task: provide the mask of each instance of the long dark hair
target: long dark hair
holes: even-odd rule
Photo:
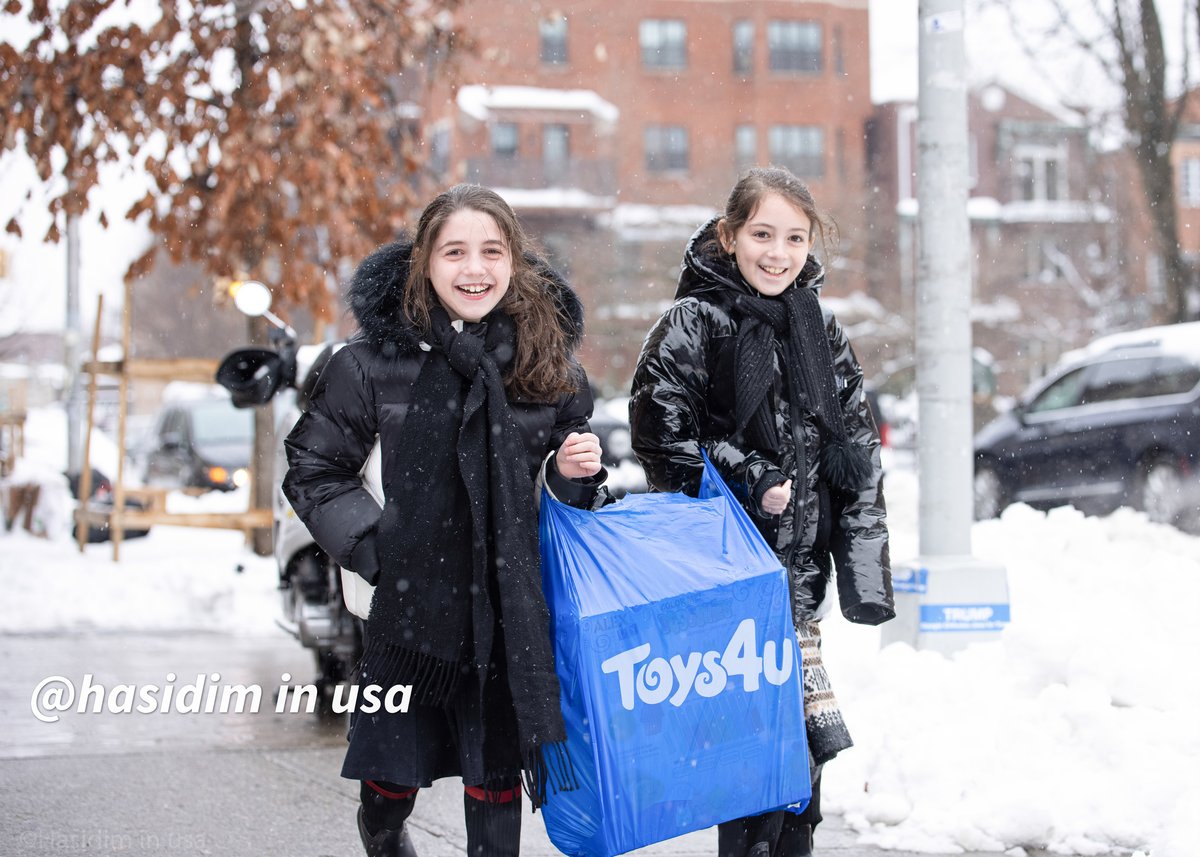
[[[772,193],[777,194],[808,217],[811,222],[813,232],[820,237],[822,252],[828,262],[830,252],[836,253],[838,236],[836,224],[831,217],[818,208],[808,187],[786,168],[773,166],[751,168],[744,173],[731,191],[726,203],[724,215],[718,223],[717,237],[704,248],[713,253],[724,251],[719,239],[731,240],[736,233],[754,214],[764,197]]]
[[[505,378],[506,389],[512,394],[537,401],[552,401],[558,396],[575,390],[567,336],[559,311],[550,293],[552,285],[530,262],[531,251],[530,242],[510,206],[496,192],[478,185],[459,184],[439,194],[426,206],[419,219],[414,238],[404,302],[404,312],[422,334],[428,334],[430,327],[430,310],[438,300],[428,276],[429,261],[435,241],[446,221],[458,211],[466,209],[490,215],[503,235],[510,254],[512,269],[509,289],[497,306],[513,319],[517,333],[516,356]]]

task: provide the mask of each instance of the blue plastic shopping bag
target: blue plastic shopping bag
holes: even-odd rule
[[[551,615],[569,751],[579,788],[549,796],[542,812],[550,839],[564,854],[611,856],[721,822],[807,801],[811,792],[803,711],[800,660],[791,619],[786,576],[782,566],[714,470],[708,464],[698,499],[679,494],[632,495],[595,513],[576,509],[543,495],[540,524],[543,580]]]

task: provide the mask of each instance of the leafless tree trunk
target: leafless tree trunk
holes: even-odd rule
[[[1188,299],[1193,272],[1182,255],[1179,239],[1174,172],[1170,157],[1172,145],[1177,136],[1181,114],[1186,104],[1186,95],[1172,103],[1166,93],[1166,60],[1161,23],[1153,0],[1138,0],[1137,22],[1132,21],[1121,0],[1115,0],[1112,31],[1117,45],[1121,80],[1124,91],[1124,117],[1130,134],[1145,201],[1154,227],[1168,298],[1169,321],[1181,322],[1189,319]]]

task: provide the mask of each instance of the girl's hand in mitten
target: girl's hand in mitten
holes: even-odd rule
[[[791,496],[792,481],[790,479],[783,483],[772,487],[764,492],[761,505],[764,513],[770,515],[780,515],[784,511]]]
[[[584,478],[597,474],[601,468],[601,448],[599,439],[594,433],[582,433],[572,432],[566,438],[556,454],[555,465],[559,474],[564,477],[574,479]]]

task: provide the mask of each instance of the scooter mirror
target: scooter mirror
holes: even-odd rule
[[[261,317],[269,311],[272,301],[271,293],[268,287],[259,281],[248,280],[238,282],[231,290],[236,308],[245,315],[252,317]]]
[[[256,348],[237,349],[224,358],[218,368],[215,378],[216,382],[230,392],[232,402],[238,409],[267,404],[281,387],[292,382],[288,372],[294,373],[294,365],[289,367],[281,355],[272,350]]]

